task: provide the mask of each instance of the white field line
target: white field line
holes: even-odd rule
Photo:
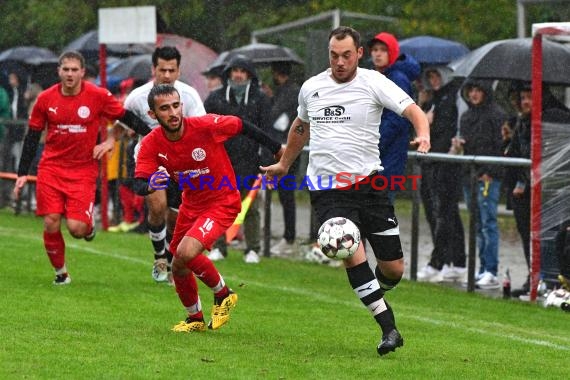
[[[106,257],[109,257],[126,261],[147,265],[148,265],[150,261],[137,258],[116,254],[105,252],[95,249],[74,243],[74,242],[67,239],[65,243],[66,248],[71,248],[82,251]],[[43,238],[36,235],[26,235],[22,234],[20,230],[15,229],[7,228],[0,226],[0,235],[3,235],[7,238],[12,237],[16,237],[21,238],[27,240],[31,240],[43,243]]]
[[[523,334],[529,334],[530,332],[526,330],[514,333],[499,333],[498,330],[508,331],[513,330],[513,326],[493,322],[490,329],[468,326],[474,324],[486,324],[481,321],[465,321],[468,323],[454,322],[448,320],[435,319],[417,315],[417,308],[408,308],[404,306],[398,309],[408,309],[409,312],[399,312],[397,317],[412,319],[428,324],[456,329],[465,332],[465,331],[519,342],[531,345],[542,346],[559,350],[570,351],[570,342],[570,338],[558,336],[547,336],[537,333],[542,339],[529,338],[521,336]],[[302,288],[283,286],[273,286],[273,288],[288,293],[292,293],[331,304],[338,304],[346,307],[357,308],[365,310],[363,306],[356,302],[341,301],[328,295],[306,290]],[[144,265],[148,265],[149,261],[122,255],[105,252],[96,249],[73,243],[66,242],[66,247],[70,247],[74,249],[97,255]],[[20,230],[2,227],[0,225],[0,235],[4,235],[4,237],[16,237],[28,240],[43,241],[41,237],[35,236],[23,235]],[[253,281],[236,278],[235,276],[223,276],[238,282],[246,282],[250,285],[256,286],[262,288],[268,288],[267,284]],[[569,345],[562,345],[543,339],[548,338],[569,343]]]
[[[538,339],[528,338],[513,333],[507,334],[498,332],[483,328],[469,327],[463,324],[447,321],[438,320],[415,315],[407,315],[404,317],[439,326],[444,326],[448,328],[453,328],[458,330],[471,332],[477,334],[491,336],[499,338],[508,339],[528,344],[542,346],[561,350],[570,351],[570,346],[561,345],[542,339]],[[563,341],[569,340],[561,337],[554,337]],[[507,329],[512,329],[512,327],[503,326]],[[544,339],[547,336],[541,335]]]

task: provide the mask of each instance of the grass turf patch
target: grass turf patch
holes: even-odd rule
[[[240,379],[260,378],[277,379],[364,379],[388,376],[395,379],[426,378],[448,379],[465,378],[566,378],[565,362],[570,352],[569,313],[514,301],[505,301],[442,286],[404,281],[386,297],[395,311],[398,327],[405,339],[404,348],[381,358],[375,352],[381,335],[375,322],[350,289],[344,269],[277,259],[263,259],[259,265],[244,265],[241,253],[231,251],[228,259],[216,264],[226,281],[240,296],[229,324],[219,330],[179,335],[169,330],[186,315],[172,287],[151,280],[152,257],[149,237],[133,234],[114,234],[101,232],[92,243],[72,239],[66,232],[67,264],[73,280],[71,285],[58,287],[51,285],[54,276],[43,248],[41,219],[26,215],[14,216],[4,209],[0,213],[0,264],[4,270],[0,280],[3,295],[0,299],[0,379],[93,378],[118,379],[134,378],[205,379],[219,378]],[[200,292],[205,315],[209,316],[213,297],[210,290],[201,285]]]

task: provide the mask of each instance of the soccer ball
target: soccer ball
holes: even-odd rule
[[[342,217],[334,217],[323,223],[319,229],[318,234],[318,243],[322,252],[328,257],[333,259],[340,260],[348,258],[354,254],[358,248],[360,243],[360,232],[357,226],[349,219]]]

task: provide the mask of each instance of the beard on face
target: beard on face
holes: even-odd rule
[[[176,128],[172,128],[169,123],[159,118],[158,119],[159,123],[163,129],[165,129],[166,132],[171,133],[175,133],[179,131],[181,129],[182,125],[182,121],[180,119],[178,125]]]

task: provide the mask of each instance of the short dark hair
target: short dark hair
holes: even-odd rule
[[[342,40],[348,36],[352,37],[353,40],[357,49],[361,46],[361,37],[359,32],[352,28],[347,26],[339,26],[330,32],[329,37],[329,42],[332,37],[338,40]]]
[[[176,47],[172,46],[165,46],[161,47],[157,47],[152,55],[152,63],[155,68],[158,64],[158,59],[169,60],[176,59],[178,67],[180,65],[181,59],[181,55],[179,51]]]
[[[61,66],[63,62],[64,59],[75,59],[79,61],[80,61],[80,66],[81,68],[85,68],[85,59],[83,55],[79,52],[77,51],[72,50],[64,52],[59,56],[58,61],[58,65]]]
[[[159,96],[168,95],[175,93],[179,95],[179,93],[173,85],[169,84],[158,84],[153,87],[149,93],[147,100],[148,105],[150,110],[154,111],[155,103],[155,98]]]

